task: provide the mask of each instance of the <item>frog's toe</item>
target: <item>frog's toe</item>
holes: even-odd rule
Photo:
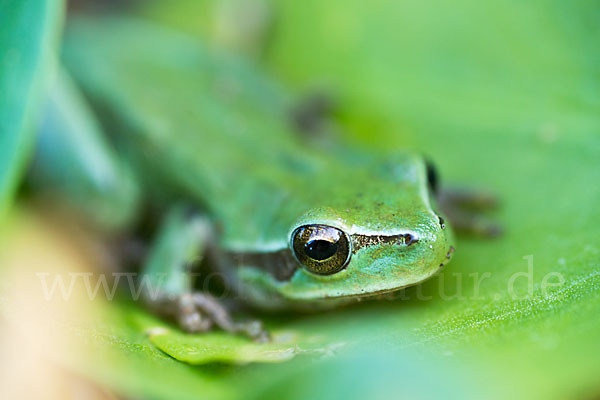
[[[270,335],[268,331],[264,329],[263,324],[260,320],[253,320],[237,324],[237,331],[243,333],[252,339],[256,342],[262,343],[269,342],[271,339]]]
[[[229,311],[220,301],[209,294],[199,292],[190,295],[189,299],[195,308],[199,311],[201,316],[205,316],[210,319],[211,323],[217,326],[224,331],[232,333],[240,333],[258,342],[265,342],[270,340],[268,332],[264,329],[261,321],[255,320],[244,322],[235,322]]]
[[[486,238],[493,238],[497,237],[501,235],[503,231],[502,227],[498,224],[492,221],[482,217],[474,218],[474,223],[462,230],[465,232],[479,237]]]
[[[206,332],[212,329],[212,322],[210,319],[203,317],[201,313],[195,311],[190,313],[182,313],[178,319],[178,323],[181,329],[189,333],[195,333]]]
[[[439,204],[443,207],[458,208],[467,209],[475,211],[482,211],[494,209],[499,206],[499,201],[498,196],[488,190],[483,189],[461,188],[443,188],[439,191],[438,198]]]
[[[438,198],[438,203],[444,214],[450,221],[455,230],[460,234],[465,234],[485,238],[491,238],[496,237],[502,234],[502,229],[500,225],[492,221],[483,215],[483,212],[497,207],[499,203],[497,196],[486,190],[464,189],[446,189],[440,191]]]
[[[455,230],[460,234],[464,234],[484,238],[494,238],[499,236],[502,234],[503,230],[501,226],[493,221],[485,217],[479,215],[462,212],[453,212],[449,217]]]
[[[189,295],[183,295],[179,298],[179,302],[176,317],[178,324],[185,332],[194,333],[206,332],[212,329],[213,325],[213,321],[201,312],[194,303],[193,298]]]

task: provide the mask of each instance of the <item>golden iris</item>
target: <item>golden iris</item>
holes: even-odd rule
[[[292,249],[297,260],[310,272],[320,275],[329,275],[340,271],[346,266],[350,258],[350,243],[347,234],[337,228],[326,225],[307,225],[297,228],[292,235]]]

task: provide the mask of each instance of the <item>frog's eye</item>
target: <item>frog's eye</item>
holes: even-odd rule
[[[347,235],[342,231],[336,228],[325,225],[306,225],[298,228],[293,232],[291,242],[293,253],[297,259],[309,272],[320,275],[329,275],[340,271],[346,266],[350,258],[350,242]]]

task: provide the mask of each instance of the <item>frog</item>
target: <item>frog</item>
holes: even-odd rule
[[[50,92],[31,180],[105,232],[135,232],[145,219],[155,221],[142,262],[140,282],[146,284],[143,297],[150,310],[173,320],[186,332],[201,333],[217,328],[261,341],[268,340],[268,333],[258,320],[237,321],[226,303],[232,299],[247,308],[268,311],[307,311],[335,308],[367,298],[381,298],[430,279],[448,264],[456,248],[452,224],[459,230],[490,236],[496,227],[471,210],[490,207],[491,198],[474,192],[442,191],[434,164],[418,152],[394,149],[376,151],[342,142],[334,116],[317,111],[330,108],[299,100],[255,61],[205,45],[200,39],[145,21],[122,17],[80,17],[69,22],[62,57],[63,65]],[[229,296],[216,296],[205,283],[214,278]]]

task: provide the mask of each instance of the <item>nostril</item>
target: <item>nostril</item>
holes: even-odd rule
[[[446,228],[445,221],[441,216],[438,216],[439,222],[439,226],[440,224],[441,229],[445,229]]]

